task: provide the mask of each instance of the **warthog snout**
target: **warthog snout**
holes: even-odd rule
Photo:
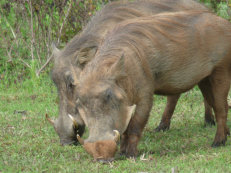
[[[117,142],[119,141],[120,137],[120,135],[118,131],[116,130],[114,130],[115,136],[114,134],[114,139],[110,140],[105,140],[93,142],[86,142],[78,135],[77,134],[77,138],[80,144],[82,144],[84,148],[87,152],[88,153],[92,156],[93,156],[95,162],[96,161],[101,161],[105,162],[112,161],[117,150]]]
[[[46,113],[46,118],[48,121],[54,128],[58,135],[60,139],[60,143],[62,146],[69,145],[77,145],[78,143],[78,141],[76,137],[76,134],[79,134],[80,136],[83,134],[85,127],[85,125],[78,124],[74,117],[72,115],[68,114],[69,115],[65,117],[65,120],[55,119],[56,120],[51,119]],[[65,122],[66,123],[61,123],[61,122]]]

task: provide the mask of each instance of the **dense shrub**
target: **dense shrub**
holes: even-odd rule
[[[41,68],[51,55],[51,46],[52,42],[55,42],[57,46],[61,47],[71,38],[79,32],[86,23],[90,16],[94,14],[95,10],[99,10],[104,3],[108,2],[108,0],[1,0],[0,3],[1,16],[0,21],[1,32],[0,45],[1,46],[0,53],[0,78],[1,82],[13,81],[17,82],[26,77],[35,78]]]

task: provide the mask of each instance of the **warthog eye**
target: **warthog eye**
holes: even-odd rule
[[[73,96],[74,86],[75,88],[74,81],[73,77],[70,71],[67,71],[65,74],[65,80],[67,93],[71,98]]]
[[[67,86],[67,88],[70,87],[74,87],[75,83],[74,85],[74,80],[72,75],[70,71],[67,71],[65,74],[65,82]]]
[[[71,91],[74,89],[74,85],[71,83],[67,85],[67,89]]]
[[[107,102],[111,100],[112,98],[113,100],[114,95],[112,90],[111,89],[107,89],[104,94],[104,102]]]
[[[74,90],[74,85],[72,85],[71,83],[66,85],[67,90],[67,94],[68,98],[72,99],[73,98]]]

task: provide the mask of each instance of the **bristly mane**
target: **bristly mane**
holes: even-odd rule
[[[190,17],[193,21],[195,16],[205,13],[202,11],[191,11],[186,13],[184,12],[170,13],[163,13],[148,17],[144,17],[132,19],[121,23],[110,32],[107,35],[96,56],[89,64],[88,70],[86,68],[87,73],[91,71],[98,70],[102,70],[102,75],[105,64],[111,64],[117,60],[123,53],[127,54],[132,52],[134,54],[128,56],[134,56],[134,58],[138,58],[138,62],[140,62],[146,75],[150,76],[150,69],[147,61],[147,57],[154,56],[156,48],[160,48],[165,44],[161,43],[164,40],[168,40],[168,43],[174,42],[179,45],[179,44],[184,47],[185,42],[184,38],[185,34],[185,27],[189,27],[193,23],[187,23],[185,19],[189,19]],[[100,61],[102,63],[97,63]],[[182,13],[185,13],[183,16]]]
[[[140,0],[128,3],[127,1],[122,1],[109,3],[106,7],[104,7],[93,16],[80,35],[75,36],[67,45],[62,52],[62,56],[66,57],[72,55],[77,51],[86,47],[91,47],[98,46],[102,41],[102,40],[109,29],[104,28],[113,28],[117,23],[121,22],[130,18],[140,17],[155,14],[166,11],[172,12],[171,11],[187,10],[195,7],[196,9],[198,8],[202,9],[204,6],[196,2],[194,3],[187,3],[187,0],[180,0],[176,2],[172,0],[155,0],[157,1],[149,0]],[[204,11],[208,9],[204,7]]]

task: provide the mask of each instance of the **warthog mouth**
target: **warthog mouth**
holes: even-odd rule
[[[66,146],[71,145],[77,146],[79,143],[76,141],[70,141],[72,142],[61,143],[62,146]]]
[[[76,139],[72,139],[74,140],[66,141],[60,141],[60,142],[62,146],[73,145],[77,146],[79,143]]]
[[[50,118],[49,117],[47,114],[45,115],[48,122],[53,126],[55,130],[58,134],[60,138],[60,142],[62,146],[71,145],[78,145],[79,143],[76,137],[76,134],[79,134],[81,137],[83,134],[85,129],[85,125],[79,125],[72,115],[68,114],[68,117],[72,120],[72,124],[73,130],[71,133],[67,134],[63,135],[65,134],[60,134],[57,129],[57,121],[54,120]]]
[[[103,164],[106,164],[114,161],[114,158],[110,158],[106,159],[99,158],[93,161],[98,162]]]

